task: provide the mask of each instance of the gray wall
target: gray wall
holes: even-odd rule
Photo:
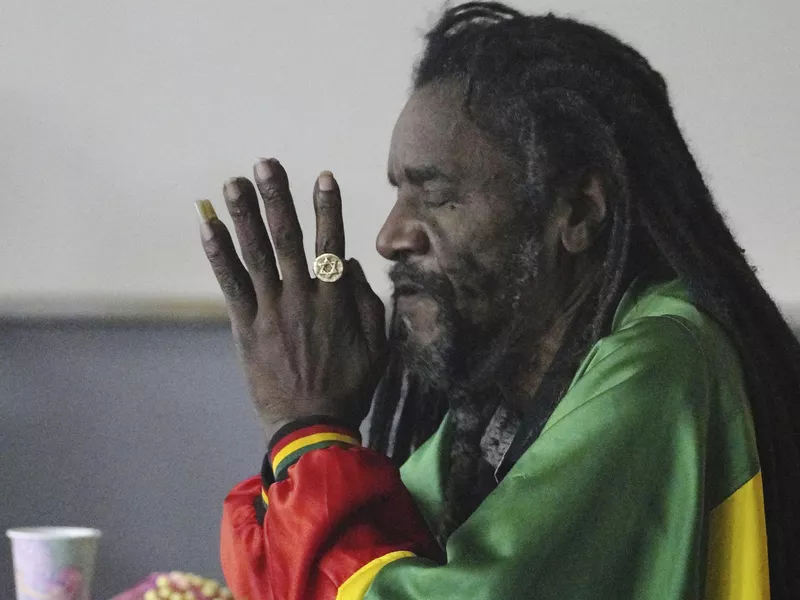
[[[155,570],[184,570],[219,577],[218,531],[221,502],[232,485],[259,469],[265,443],[255,421],[235,358],[227,326],[103,325],[87,323],[80,324],[0,325],[0,532],[12,526],[59,524],[88,525],[103,530],[93,597],[104,600]],[[14,598],[9,545],[6,539],[0,540],[0,599]]]
[[[421,36],[439,15],[444,0],[309,0],[81,1],[3,0],[0,22],[0,179],[3,183],[0,246],[0,298],[68,294],[218,298],[219,291],[198,244],[191,199],[211,198],[227,222],[220,186],[229,176],[249,174],[256,156],[276,156],[288,169],[309,256],[314,246],[311,190],[318,171],[332,169],[342,186],[348,255],[357,257],[379,295],[390,291],[384,262],[374,250],[375,236],[391,208],[394,194],[385,179],[391,129],[406,99],[413,62],[423,46]],[[678,119],[724,213],[771,294],[782,303],[800,303],[800,252],[797,159],[800,154],[800,59],[800,3],[796,0],[511,0],[511,4],[527,12],[569,14],[610,29],[642,52],[666,78]]]

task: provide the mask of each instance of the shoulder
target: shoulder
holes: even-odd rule
[[[633,284],[621,301],[615,315],[610,335],[602,343],[613,345],[615,340],[632,336],[640,338],[651,336],[654,343],[661,347],[670,348],[669,337],[676,332],[677,338],[671,341],[679,346],[691,346],[693,350],[699,352],[708,360],[714,362],[724,362],[732,360],[738,364],[738,356],[731,338],[722,326],[696,304],[684,284],[679,280],[647,284]]]
[[[709,374],[708,359],[697,328],[678,317],[665,315],[643,317],[631,322],[597,342],[581,365],[570,387],[570,392],[590,382],[596,392],[611,388],[625,381],[632,379],[643,382],[666,383],[671,387],[686,382],[687,378],[695,383],[700,379],[705,381]]]
[[[687,414],[699,421],[707,420],[717,361],[716,350],[710,352],[719,336],[724,336],[713,321],[688,302],[679,287],[661,284],[642,291],[637,295],[630,294],[622,301],[611,332],[593,346],[577,371],[569,388],[550,420],[548,426],[576,410],[591,403],[600,403],[623,418],[648,421],[673,420],[679,415]]]
[[[620,303],[610,335],[599,343],[595,352],[599,358],[621,345],[627,345],[640,352],[640,361],[657,360],[662,370],[682,370],[697,377],[704,373],[717,410],[723,413],[748,409],[745,393],[744,371],[733,339],[727,330],[693,301],[685,285],[679,279],[645,286],[633,286]]]
[[[660,419],[671,422],[683,415],[689,415],[700,423],[708,421],[709,415],[749,411],[744,390],[744,378],[737,351],[730,337],[718,323],[692,303],[679,281],[654,285],[634,293],[629,292],[620,304],[611,333],[597,342],[592,348],[577,371],[569,388],[547,426],[589,402],[600,402],[620,412],[620,417]]]

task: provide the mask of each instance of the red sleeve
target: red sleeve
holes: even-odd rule
[[[441,561],[441,552],[402,483],[398,471],[387,458],[361,446],[359,433],[331,424],[303,420],[282,429],[273,439],[261,476],[248,479],[237,485],[225,499],[221,531],[221,558],[224,575],[237,600],[334,600],[342,590],[364,593],[381,566],[410,555]]]

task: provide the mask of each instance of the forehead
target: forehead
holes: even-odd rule
[[[467,116],[463,108],[464,94],[463,85],[455,80],[431,83],[413,92],[398,118],[394,128],[389,152],[388,171],[396,180],[401,180],[404,168],[435,167],[458,178],[477,176],[483,178],[494,176],[497,172],[510,169],[510,160]]]

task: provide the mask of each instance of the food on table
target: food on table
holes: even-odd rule
[[[175,571],[167,573],[154,573],[135,586],[115,596],[110,600],[234,600],[230,590],[215,580],[201,577],[192,573]]]

